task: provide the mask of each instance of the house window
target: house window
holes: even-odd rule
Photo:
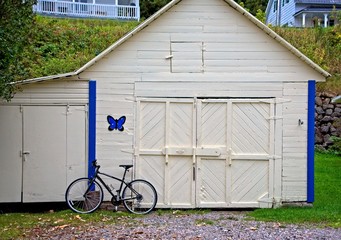
[[[278,9],[278,0],[276,0],[275,2],[274,0],[274,5],[273,9],[275,9],[272,11],[276,12]]]

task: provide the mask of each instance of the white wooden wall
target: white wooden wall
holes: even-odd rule
[[[33,83],[21,85],[18,86],[18,91],[10,102],[0,102],[0,104],[7,104],[5,105],[18,104],[22,105],[29,104],[88,104],[88,80],[84,81],[73,79],[61,79],[59,80],[55,80]]]
[[[283,114],[283,147],[277,151],[283,151],[283,185],[276,186],[275,191],[282,192],[282,200],[306,200],[306,125],[298,127],[298,119],[306,120],[307,97],[306,82],[312,79],[323,80],[322,76],[291,53],[285,48],[224,2],[219,0],[183,0],[106,56],[79,75],[80,79],[97,81],[97,158],[105,168],[111,168],[113,174],[119,174],[123,171],[115,166],[124,163],[132,163],[134,158],[135,110],[136,97],[264,97],[275,97],[287,101],[280,114]],[[108,131],[107,114],[116,118],[127,116],[124,132]]]
[[[283,97],[291,101],[283,104],[283,161],[283,201],[302,201],[306,200],[307,194],[306,188],[307,186],[307,111],[307,97],[308,99],[307,83],[285,83],[283,87]],[[299,119],[303,120],[303,126],[298,124]]]
[[[22,85],[20,90],[10,102],[0,102],[0,133],[1,151],[0,160],[0,180],[5,183],[0,186],[0,202],[31,202],[64,201],[65,189],[70,182],[79,177],[87,176],[87,115],[88,93],[88,81],[70,81],[56,80]]]

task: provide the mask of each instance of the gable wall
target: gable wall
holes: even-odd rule
[[[97,81],[97,157],[104,167],[111,167],[123,163],[132,163],[134,142],[135,98],[141,96],[149,97],[153,96],[188,97],[198,96],[221,97],[270,97],[287,98],[289,103],[283,104],[283,155],[283,199],[302,200],[306,197],[306,128],[296,129],[298,118],[306,119],[306,81],[310,79],[322,80],[321,75],[314,71],[286,49],[229,6],[224,1],[184,0],[149,25],[84,72],[80,74],[80,79],[91,79]],[[115,118],[127,116],[124,132],[108,131],[107,115],[111,115]],[[174,62],[191,57],[196,54],[195,44],[202,46],[201,51],[193,61],[184,61],[182,65],[187,68],[191,63],[195,72],[186,72],[186,68],[181,68],[181,64],[175,66],[183,72],[173,73]],[[180,50],[174,54],[171,43],[176,43]],[[114,168],[112,173],[121,174],[121,169]],[[202,63],[201,72],[197,72],[197,63]],[[293,140],[301,144],[292,146]],[[293,107],[299,103],[299,108]],[[185,45],[189,43],[194,45]]]

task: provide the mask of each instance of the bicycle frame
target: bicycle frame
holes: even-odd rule
[[[120,201],[130,199],[134,199],[138,197],[132,197],[124,199],[121,198],[121,193],[123,189],[123,186],[128,186],[131,190],[133,192],[138,196],[140,194],[133,189],[129,187],[129,182],[128,184],[125,180],[126,174],[128,172],[127,168],[125,171],[122,178],[121,179],[116,177],[99,171],[99,167],[97,165],[94,176],[91,179],[91,181],[89,185],[89,189],[85,192],[87,192],[91,191],[92,185],[95,180],[98,179],[99,181],[116,201]],[[120,186],[118,190],[116,190],[117,194],[116,196],[110,188],[99,175],[102,175],[110,178],[120,182]]]

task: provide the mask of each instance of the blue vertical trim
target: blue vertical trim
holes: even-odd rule
[[[92,161],[96,159],[96,81],[89,81],[89,96],[88,123],[88,177],[94,176],[93,175],[95,170],[93,166],[92,165]]]
[[[310,203],[314,202],[314,155],[315,133],[315,98],[316,84],[314,80],[310,80],[308,83],[308,134],[307,139],[308,137],[307,152],[307,202]]]

